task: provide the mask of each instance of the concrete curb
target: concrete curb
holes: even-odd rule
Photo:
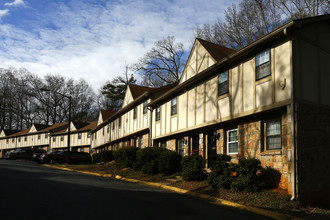
[[[238,209],[261,215],[275,219],[280,220],[286,219],[299,220],[303,218],[300,218],[272,211],[260,208],[253,207],[240,204],[208,195],[189,191],[190,190],[181,189],[176,187],[165,185],[159,183],[149,182],[128,178],[123,177],[119,175],[109,174],[103,174],[91,172],[76,170],[63,167],[55,166],[46,164],[42,164],[45,166],[59,169],[67,171],[71,171],[85,174],[103,177],[108,178],[112,178],[120,180],[134,183],[138,183],[154,187],[160,188],[178,193],[192,196],[200,198],[208,201],[212,203],[220,206],[224,206]]]

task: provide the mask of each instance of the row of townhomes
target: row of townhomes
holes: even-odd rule
[[[43,149],[49,152],[55,150],[67,150],[67,144],[68,122],[56,124],[50,126],[49,125],[33,124],[29,129],[25,129],[20,131],[2,130],[0,134],[0,156],[3,156],[5,152],[13,150],[19,148],[26,148]],[[90,148],[90,132],[96,125],[97,121],[85,123],[81,122],[70,122],[70,144],[71,150],[76,151],[84,151],[89,152]]]
[[[124,146],[134,146],[142,148],[150,146],[164,147],[184,155],[199,154],[205,158],[207,167],[213,155],[220,154],[229,154],[234,162],[243,157],[259,158],[264,168],[273,171],[273,181],[295,198],[306,201],[328,204],[330,200],[330,162],[329,158],[330,152],[330,16],[315,17],[291,21],[251,44],[237,51],[199,39],[195,41],[179,83],[160,88],[151,88],[134,85],[128,85],[121,110],[117,111],[100,111],[98,122],[87,124],[71,122],[72,135],[76,135],[72,140],[72,147],[81,150],[95,152],[106,150],[115,150]],[[1,149],[10,149],[27,146],[55,149],[66,147],[66,131],[65,123],[46,127],[34,125],[29,129],[13,133],[1,131]]]

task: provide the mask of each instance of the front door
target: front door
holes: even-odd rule
[[[216,132],[213,131],[208,133],[208,144],[207,163],[209,168],[211,164],[212,164],[212,162],[216,157],[217,153],[216,148]]]
[[[191,138],[193,138],[192,143],[192,154],[197,154],[198,156],[199,152],[199,135],[197,135],[199,134],[195,135]]]
[[[182,138],[181,137],[178,141],[178,153],[182,156],[184,156],[184,139]]]

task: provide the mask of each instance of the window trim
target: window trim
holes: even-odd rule
[[[262,51],[257,54],[256,53],[255,60],[255,81],[258,81],[268,77],[272,75],[271,66],[271,49],[269,48],[270,49],[266,49]],[[257,69],[260,65],[261,66],[266,64],[269,63],[269,74],[260,78],[258,78]],[[268,61],[261,64],[257,65],[257,56],[261,55],[263,53],[267,51],[269,51],[269,59]]]
[[[239,150],[238,136],[239,136],[238,128],[233,129],[227,130],[227,154],[230,155],[238,154]],[[237,131],[237,140],[235,141],[231,141],[230,143],[229,138],[229,132],[233,132],[231,131]],[[229,152],[229,144],[232,143],[237,143],[237,152]]]
[[[147,101],[146,99],[143,103],[143,114],[146,114],[147,112]]]
[[[174,115],[178,114],[177,113],[177,97],[175,97],[171,99],[171,116]],[[175,104],[173,104],[173,100],[175,100]]]
[[[160,117],[161,113],[161,106],[160,105],[156,107],[155,121],[158,122],[156,121],[160,121],[161,115]],[[159,113],[158,111],[159,108]]]
[[[224,71],[219,74],[218,75],[218,97],[222,96],[229,93],[229,70],[225,70],[227,71]],[[227,74],[227,81],[221,83],[219,82],[220,78],[221,73],[222,74],[226,74],[225,73]],[[221,92],[220,94],[220,91],[221,85],[224,85],[226,82],[227,86],[227,90],[225,92]]]
[[[133,109],[133,119],[136,119],[137,117],[137,107],[136,105]]]
[[[265,151],[282,150],[283,146],[282,145],[282,122],[281,118],[276,118],[274,119],[273,119],[265,121],[264,134],[265,138],[264,143],[265,143],[265,147],[264,149]],[[280,126],[280,134],[274,135],[272,135],[268,136],[267,133],[267,127],[268,123],[270,123],[271,122],[279,122]],[[268,147],[268,138],[270,137],[279,137],[280,139],[280,146],[281,144],[280,148],[276,148],[270,149]]]

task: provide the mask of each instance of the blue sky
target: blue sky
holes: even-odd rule
[[[159,40],[168,35],[175,36],[177,40],[183,43],[189,52],[193,41],[193,31],[197,24],[212,23],[218,18],[223,18],[225,8],[234,1],[219,0],[113,0],[0,0],[0,68],[14,67],[19,68],[26,68],[31,72],[42,76],[48,73],[58,74],[76,79],[84,78],[96,91],[103,85],[106,80],[110,80],[124,71],[125,64],[132,64],[138,61],[147,51],[151,49],[155,41]]]

